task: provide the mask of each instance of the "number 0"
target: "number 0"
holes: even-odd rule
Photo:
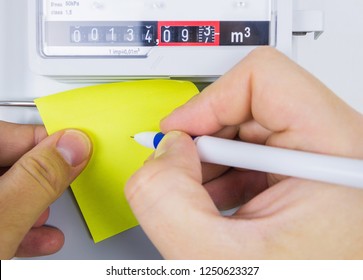
[[[74,30],[73,35],[73,41],[77,43],[79,43],[81,40],[81,34],[80,30],[76,29],[78,30]]]
[[[167,29],[165,29],[163,33],[163,41],[167,43],[171,41],[171,31]]]
[[[94,41],[98,41],[99,37],[98,30],[97,28],[92,28],[91,33],[91,40]]]

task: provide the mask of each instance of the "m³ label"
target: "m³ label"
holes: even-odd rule
[[[270,21],[255,21],[251,22],[245,21],[241,22],[231,21],[224,21],[220,23],[220,45],[226,46],[241,45],[268,45],[270,40]]]

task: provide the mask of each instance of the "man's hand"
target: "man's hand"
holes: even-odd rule
[[[19,125],[0,122],[0,166],[1,170],[0,185],[0,259],[7,259],[15,256],[27,257],[51,254],[57,251],[63,246],[64,238],[63,233],[55,228],[44,225],[49,215],[49,205],[57,199],[86,166],[91,155],[91,143],[87,136],[80,131],[72,130],[62,131],[48,137],[43,126]]]
[[[144,230],[165,258],[178,259],[340,259],[363,258],[363,194],[362,190],[252,171],[201,164],[192,139],[184,133],[169,131],[182,131],[190,135],[211,135],[273,146],[319,153],[359,158],[363,158],[363,117],[344,103],[320,82],[276,50],[269,48],[261,48],[256,50],[229,72],[188,103],[176,110],[161,122],[162,131],[167,134],[154,154],[138,172],[129,181],[126,188],[126,195],[135,214]],[[230,217],[223,217],[218,210],[230,208],[240,206],[236,213]]]

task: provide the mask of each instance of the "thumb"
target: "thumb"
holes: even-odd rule
[[[47,208],[50,204],[56,200],[83,169],[87,163],[91,153],[91,143],[88,137],[79,131],[73,130],[68,130],[56,133],[48,137],[26,154],[17,162],[12,167],[9,171],[0,178],[0,244],[6,244],[1,251],[6,248],[6,252],[1,252],[1,257],[12,257],[23,238],[39,217]]]
[[[148,236],[165,258],[181,258],[195,257],[202,246],[209,246],[199,237],[204,236],[203,232],[211,232],[210,221],[221,216],[202,184],[201,164],[193,141],[190,136],[180,132],[170,132],[164,138],[156,150],[153,158],[147,161],[145,165],[129,179],[125,189],[126,196],[140,224]]]

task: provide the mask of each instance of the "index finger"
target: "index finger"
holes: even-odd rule
[[[7,167],[12,165],[24,154],[30,150],[48,135],[44,127],[39,125],[23,125],[4,122],[0,120],[0,167]]]
[[[284,55],[272,48],[264,47],[254,51],[230,71],[208,87],[199,95],[194,98],[187,104],[177,109],[161,123],[162,130],[166,132],[170,130],[180,130],[195,135],[213,134],[225,127],[239,125],[252,119],[256,120],[262,127],[273,132],[281,132],[292,128],[312,118],[311,111],[318,115],[313,116],[318,119],[320,112],[326,113],[322,108],[334,107],[335,103],[342,102],[334,94],[319,81]]]

